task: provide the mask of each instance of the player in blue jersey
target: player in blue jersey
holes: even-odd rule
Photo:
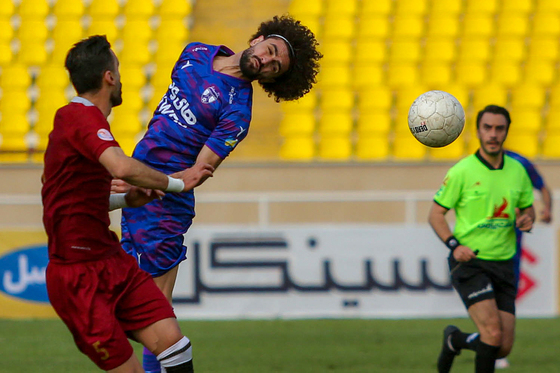
[[[538,190],[541,194],[543,205],[540,220],[548,224],[552,219],[552,195],[550,190],[545,184],[541,175],[533,163],[523,156],[515,152],[509,150],[505,150],[505,154],[519,161],[525,168],[531,180],[534,189]],[[516,237],[516,253],[514,257],[516,282],[517,286],[519,284],[522,249],[522,232],[517,228],[515,229]],[[501,369],[509,367],[509,362],[506,357],[496,360],[496,368]]]
[[[217,167],[247,135],[251,119],[252,99],[252,81],[256,81],[276,101],[297,99],[309,92],[316,80],[319,59],[323,56],[317,51],[317,42],[313,33],[299,22],[288,16],[277,17],[262,23],[250,40],[248,49],[235,53],[225,46],[216,46],[199,43],[190,43],[182,52],[172,71],[170,87],[155,111],[146,133],[134,150],[133,157],[156,169],[168,174],[182,170],[201,162]],[[186,258],[186,248],[183,244],[183,236],[189,228],[195,215],[195,201],[193,192],[180,193],[167,193],[162,200],[156,200],[140,208],[122,210],[122,245],[126,252],[137,258],[140,267],[152,275],[156,283],[170,301],[177,274],[178,264]],[[147,372],[159,372],[159,363],[146,349],[143,366]],[[113,191],[123,191],[127,186],[115,180]]]

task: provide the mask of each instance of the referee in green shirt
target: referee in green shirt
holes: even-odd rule
[[[461,160],[449,170],[440,189],[435,195],[429,218],[430,225],[450,250],[449,265],[452,283],[462,300],[479,333],[463,333],[457,327],[450,325],[444,331],[444,341],[438,361],[439,373],[450,371],[454,358],[464,348],[476,351],[475,365],[477,373],[494,372],[496,358],[507,356],[511,350],[514,342],[516,285],[515,281],[513,257],[516,251],[515,226],[522,231],[530,231],[535,218],[531,180],[522,164],[513,158],[504,154],[503,146],[511,122],[509,112],[504,108],[490,104],[479,112],[477,118],[477,134],[481,146],[476,153]],[[456,222],[453,234],[444,215],[451,209],[455,210]]]

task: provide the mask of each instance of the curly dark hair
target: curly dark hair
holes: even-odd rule
[[[323,57],[321,53],[317,51],[318,43],[313,32],[289,15],[275,16],[271,20],[261,23],[256,33],[249,40],[253,40],[261,36],[266,37],[273,34],[281,35],[287,39],[292,46],[295,56],[288,71],[279,77],[273,82],[259,82],[262,88],[268,93],[269,97],[274,95],[275,102],[295,100],[302,97],[309,92],[316,81],[316,76],[319,69],[318,60]]]

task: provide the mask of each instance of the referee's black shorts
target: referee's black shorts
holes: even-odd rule
[[[448,259],[452,284],[460,296],[467,309],[472,305],[483,300],[491,299],[495,299],[499,310],[507,312],[515,315],[515,301],[517,290],[514,269],[514,263],[513,259],[502,261],[496,261],[484,260],[476,258],[468,262],[457,262],[451,254]]]

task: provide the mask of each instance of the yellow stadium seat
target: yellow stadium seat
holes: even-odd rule
[[[189,35],[189,29],[185,24],[183,19],[171,19],[161,22],[159,26],[155,32],[156,36],[156,40],[162,45],[164,45],[169,42],[174,43],[184,43],[187,39]]]
[[[537,134],[522,134],[508,133],[504,146],[506,149],[521,153],[525,156],[531,158],[538,156],[539,152],[539,142]]]
[[[393,98],[391,90],[385,86],[371,86],[365,87],[359,91],[358,98],[358,107],[361,114],[365,113],[372,110],[377,111],[389,112],[392,105]]]
[[[326,39],[332,38],[333,39],[339,39],[348,40],[354,37],[356,28],[355,23],[354,17],[348,16],[336,16],[332,15],[324,18],[324,30],[323,34]]]
[[[82,38],[83,34],[83,28],[79,18],[73,18],[69,17],[68,19],[62,18],[58,19],[56,24],[53,29],[52,33],[52,37],[55,44],[59,42],[65,43],[66,45],[75,43],[79,42]]]
[[[387,17],[380,15],[375,14],[371,15],[362,15],[359,19],[357,30],[357,34],[358,38],[379,38],[379,39],[387,37],[389,35],[390,25],[389,20]]]
[[[523,133],[521,134],[535,133],[541,129],[542,116],[540,109],[534,109],[516,108],[514,107],[510,112],[512,123],[511,127],[509,131],[511,133],[518,134]]]
[[[400,38],[419,38],[423,35],[424,29],[424,19],[422,16],[410,15],[396,15],[393,21],[393,37]]]
[[[327,40],[321,44],[320,49],[323,56],[322,63],[349,63],[352,58],[352,45],[346,41],[336,40]]]
[[[438,89],[447,92],[455,97],[461,104],[464,107],[465,111],[469,105],[471,101],[470,96],[470,92],[468,88],[462,85],[453,83],[449,85],[445,85],[438,87]]]
[[[498,8],[498,0],[466,0],[466,14],[472,14],[485,13],[487,14],[492,13],[496,13]]]
[[[124,7],[123,13],[127,19],[127,24],[130,19],[147,19],[154,15],[155,11],[155,6],[153,0],[136,0],[132,1],[127,1]]]
[[[494,31],[494,20],[491,14],[485,14],[467,13],[463,21],[463,35],[467,37],[489,37],[493,35]]]
[[[150,99],[146,108],[151,112],[153,112],[158,106],[167,90],[167,87],[155,87],[153,91],[153,93]]]
[[[325,0],[325,7],[326,15],[344,16],[348,15],[353,17],[357,12],[358,4],[358,0],[347,0],[343,1],[335,0]]]
[[[431,14],[446,15],[444,16],[455,15],[461,13],[463,6],[463,0],[446,0],[444,1],[432,1],[430,12]]]
[[[313,134],[315,127],[315,117],[312,111],[301,111],[297,112],[285,113],[280,123],[279,128],[279,132],[282,136],[286,137],[295,136],[310,136]]]
[[[11,64],[3,69],[0,78],[0,87],[3,89],[27,89],[31,82],[31,77],[27,69],[28,68],[21,64]]]
[[[119,5],[118,0],[92,0],[90,4],[88,9],[89,15],[94,19],[112,19],[118,15],[119,11]]]
[[[12,26],[9,18],[0,18],[0,42],[10,42],[11,40],[14,36],[14,30]]]
[[[422,64],[420,75],[422,84],[429,87],[436,87],[444,85],[448,85],[451,81],[452,75],[452,71],[451,66],[448,62],[443,62],[429,61]]]
[[[48,0],[21,0],[18,9],[18,14],[24,19],[40,19],[45,17],[49,12],[49,4]]]
[[[133,40],[129,40],[123,47],[119,55],[119,59],[123,65],[126,64],[135,64],[144,65],[148,63],[151,58],[151,54],[149,45],[147,41]]]
[[[352,131],[353,125],[353,119],[351,111],[335,110],[329,111],[323,111],[318,123],[318,132],[323,135],[348,135]]]
[[[171,68],[164,68],[164,66],[158,64],[156,72],[151,76],[150,80],[150,84],[156,89],[163,90],[163,94],[167,89],[171,82]],[[161,99],[161,95],[158,100]]]
[[[387,48],[385,40],[378,40],[358,39],[356,43],[355,55],[355,59],[356,63],[368,63],[372,62],[374,63],[385,62],[387,55]]]
[[[139,138],[138,134],[130,133],[128,134],[114,133],[115,138],[119,144],[124,153],[128,156],[132,156],[134,150],[138,142]]]
[[[547,133],[545,138],[543,142],[542,157],[551,159],[552,158],[556,159],[560,158],[560,132],[554,132],[552,133]]]
[[[396,2],[395,13],[398,15],[403,14],[407,14],[422,15],[426,13],[428,4],[428,0],[400,0]]]
[[[32,42],[45,41],[48,36],[48,30],[46,22],[42,19],[30,19],[28,20],[22,20],[21,24],[18,30],[18,39],[23,43],[30,41]]]
[[[555,37],[532,37],[530,41],[529,48],[529,52],[528,59],[533,60],[539,60],[556,61],[560,55],[559,50],[558,39]]]
[[[455,141],[448,145],[443,147],[437,148],[431,148],[429,152],[430,159],[438,161],[444,161],[457,160],[463,157],[465,153],[465,142],[463,136],[459,136]]]
[[[500,84],[502,84],[507,87],[511,87],[519,83],[521,78],[520,69],[520,64],[513,62],[504,62],[500,61],[498,62],[494,62],[491,67],[491,81]]]
[[[13,1],[1,1],[0,4],[0,17],[4,18],[8,18],[12,16],[14,13],[15,8],[14,3]]]
[[[474,87],[479,85],[485,82],[487,76],[486,67],[485,63],[475,62],[458,62],[456,66],[456,82],[464,85],[468,87]]]
[[[425,159],[427,151],[427,147],[423,145],[409,132],[409,133],[396,134],[393,144],[393,155],[396,160],[411,161],[422,161]]]
[[[398,114],[404,114],[408,115],[408,111],[415,99],[423,93],[427,91],[425,87],[417,85],[413,86],[402,88],[397,91],[395,96],[396,100],[395,106],[398,110]]]
[[[132,65],[126,66],[127,65],[120,67],[121,82],[125,90],[138,90],[145,85],[147,80],[144,71],[142,67],[137,65]]]
[[[137,89],[131,88],[123,85],[122,98],[123,96],[123,104],[119,108],[120,112],[128,111],[132,111],[136,113],[140,111],[143,108],[144,104],[143,98],[141,92]]]
[[[191,1],[187,0],[163,0],[160,5],[159,12],[160,16],[165,19],[172,18],[180,18],[188,16],[192,13],[192,8]],[[317,1],[315,0],[309,0],[312,1]]]
[[[301,23],[302,24],[308,27],[313,33],[318,40],[322,40],[323,36],[323,19],[322,17],[318,17],[311,15],[304,15],[300,16],[297,16],[297,18]]]
[[[430,16],[427,25],[427,36],[432,37],[453,38],[457,36],[459,32],[459,17],[451,15],[443,14],[435,14]]]
[[[556,109],[560,109],[560,84],[559,86],[558,84],[550,88],[550,96],[549,103],[550,107]]]
[[[285,113],[292,113],[296,112],[307,111],[311,112],[315,109],[317,102],[317,95],[316,90],[312,90],[304,96],[297,100],[289,101],[282,101],[281,104],[282,111]]]
[[[360,13],[364,15],[368,14],[387,15],[391,13],[392,9],[393,1],[391,0],[362,0],[361,3]]]
[[[486,38],[466,38],[461,41],[459,48],[459,55],[458,57],[460,61],[484,62],[488,61],[491,55],[491,47],[490,40]]]
[[[389,65],[388,74],[388,83],[390,87],[400,87],[413,85],[418,82],[418,70],[416,64],[404,63],[395,63]]]
[[[170,74],[172,69],[182,52],[185,47],[185,44],[181,42],[175,42],[171,43],[164,43],[166,44],[158,43],[157,51],[154,55],[154,61],[160,71],[160,67],[165,67],[166,72]]]
[[[549,111],[546,117],[545,124],[545,130],[549,133],[556,132],[560,132],[560,108],[553,108],[555,109]]]
[[[313,137],[309,136],[299,136],[295,137],[286,137],[283,142],[281,146],[280,153],[280,158],[285,160],[296,161],[309,161],[313,159],[315,155],[315,143]]]
[[[430,37],[426,39],[424,50],[424,61],[429,61],[430,63],[435,61],[442,62],[450,62],[455,60],[456,56],[456,44],[453,38]]]
[[[391,128],[391,115],[387,112],[375,112],[364,110],[366,111],[361,111],[357,121],[357,132],[360,138],[363,136],[367,137],[376,136],[387,136]]]
[[[9,112],[24,114],[30,109],[31,103],[26,91],[22,89],[23,90],[4,91],[0,100],[0,112],[5,115],[8,111]]]
[[[387,136],[383,135],[376,136],[360,136],[357,141],[356,146],[356,159],[364,161],[383,161],[388,159],[389,153],[389,142]]]
[[[20,49],[18,53],[18,61],[26,65],[31,66],[40,66],[46,63],[47,59],[47,51],[45,48],[45,42],[27,42],[21,44]]]
[[[493,57],[494,61],[521,61],[525,59],[526,51],[526,47],[524,38],[507,38],[497,38],[494,48],[494,52]]]
[[[27,161],[29,157],[27,152],[28,148],[27,143],[24,136],[13,136],[0,134],[0,162],[4,162],[9,163],[13,162],[18,163]]]
[[[546,91],[540,87],[535,85],[527,84],[523,84],[517,86],[512,89],[512,106],[516,108],[532,108],[539,109],[544,106],[546,95]]]
[[[515,13],[501,13],[498,20],[497,35],[500,36],[511,36],[522,37],[528,34],[529,26],[529,20],[527,16],[523,14]]]
[[[115,108],[112,114],[111,127],[111,131],[117,139],[124,134],[135,135],[143,129],[143,125],[140,119],[138,112],[123,110],[123,108]]]
[[[25,112],[20,112],[6,111],[2,113],[2,117],[0,121],[0,134],[14,136],[18,135],[22,136],[27,133],[30,129],[29,121]]]
[[[508,101],[508,92],[504,87],[500,85],[490,84],[486,84],[474,90],[473,96],[474,100],[474,108],[475,112],[481,110],[488,105],[493,104],[505,107]]]
[[[61,20],[77,19],[81,17],[85,12],[85,7],[83,1],[69,0],[57,0],[54,5],[53,9],[53,13],[57,18],[57,22]]]
[[[127,19],[127,20],[122,32],[122,37],[125,44],[131,41],[136,42],[137,41],[147,43],[152,37],[152,31],[149,20],[140,18],[141,19]]]
[[[371,63],[355,63],[352,72],[352,82],[354,87],[358,89],[381,85],[385,79],[385,72],[383,66],[379,64]]]
[[[390,62],[402,62],[407,63],[418,62],[420,58],[421,50],[421,46],[419,42],[415,40],[398,39],[394,39],[391,44],[389,48],[389,58]]]
[[[470,154],[474,154],[480,147],[480,142],[476,135],[476,131],[473,136],[470,137],[467,143],[467,153]]]
[[[118,29],[114,19],[112,17],[102,17],[98,18],[96,17],[92,18],[91,24],[90,24],[87,32],[88,36],[93,35],[105,35],[110,43],[114,44],[117,39],[118,35]]]
[[[349,136],[323,136],[319,142],[319,156],[322,160],[329,161],[345,161],[349,160],[352,154],[352,142]]]
[[[56,64],[44,65],[46,66],[41,67],[39,74],[36,79],[36,83],[41,92],[44,91],[60,90],[61,91],[70,83],[68,74],[66,70],[63,65]]]
[[[344,88],[340,89],[323,89],[321,96],[320,106],[322,110],[330,110],[335,109],[350,110],[353,108],[355,99],[354,98],[354,92],[348,88]]]
[[[538,13],[534,15],[533,21],[532,36],[547,36],[552,37],[560,35],[560,14],[556,13],[546,12],[548,13]]]
[[[291,0],[289,3],[288,12],[296,17],[296,18],[302,15],[309,15],[317,17],[321,16],[324,12],[324,5],[322,0]]]
[[[502,0],[502,4],[501,9],[502,12],[511,12],[522,13],[526,14],[529,13],[533,10],[533,0]]]
[[[350,85],[350,66],[343,64],[337,64],[333,65],[322,65],[320,71],[317,77],[318,83],[322,88],[335,87],[346,87]]]
[[[13,59],[13,55],[9,41],[0,41],[0,66],[6,66],[10,65]]]
[[[560,12],[560,3],[556,0],[538,0],[537,2],[536,11],[539,12]]]

